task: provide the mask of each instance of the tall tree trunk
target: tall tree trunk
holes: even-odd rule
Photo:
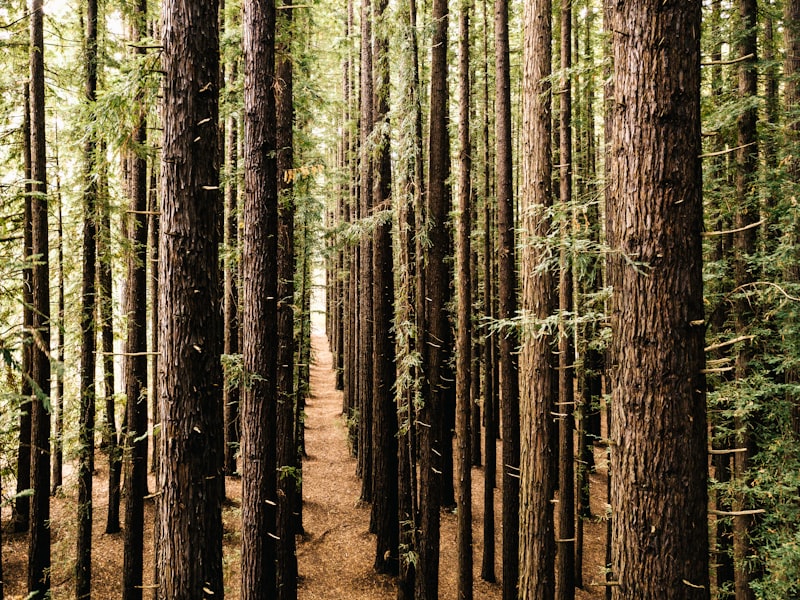
[[[223,597],[221,504],[224,497],[221,352],[222,348],[222,322],[219,273],[219,176],[217,162],[219,67],[218,9],[216,0],[180,2],[169,0],[163,5],[163,126],[161,222],[159,273],[159,310],[161,317],[159,389],[160,393],[161,439],[160,495],[158,499],[158,597],[183,600]]]
[[[550,418],[553,407],[552,396],[553,384],[551,339],[541,323],[551,314],[553,306],[552,273],[547,264],[547,240],[550,230],[548,211],[551,205],[551,107],[549,78],[551,69],[551,0],[537,0],[525,5],[523,17],[523,68],[522,193],[520,210],[523,217],[523,229],[528,235],[522,246],[522,313],[527,316],[520,355],[520,430],[525,433],[521,437],[520,484],[519,597],[526,600],[551,600],[554,596],[554,569],[553,510],[551,502],[554,484],[552,480],[553,464]]]
[[[43,5],[41,0],[32,0],[30,18],[31,49],[30,54],[31,150],[31,165],[32,197],[31,201],[32,253],[37,259],[32,268],[32,347],[31,366],[33,395],[31,403],[31,483],[34,493],[31,505],[28,568],[28,592],[44,597],[50,591],[50,507],[49,502],[50,480],[50,415],[48,410],[50,395],[50,302],[48,212],[45,125],[45,101],[43,23]]]
[[[484,364],[483,395],[484,439],[484,466],[483,547],[481,578],[489,582],[495,582],[495,523],[494,490],[496,483],[496,424],[497,406],[494,395],[494,366],[496,362],[495,349],[497,345],[493,334],[485,328],[483,339]],[[484,218],[483,227],[484,241],[483,245],[484,291],[483,313],[484,323],[491,319],[494,303],[494,254],[492,229],[493,221],[492,204],[490,200],[491,187],[490,144],[489,61],[488,43],[490,20],[488,2],[483,0],[483,34],[482,39],[484,72],[482,107],[483,167],[483,202]],[[475,430],[480,431],[479,423],[474,423]]]
[[[394,398],[396,377],[395,364],[395,338],[393,319],[395,297],[391,219],[380,218],[373,233],[373,284],[372,288],[373,354],[372,364],[373,420],[372,440],[373,450],[373,499],[371,519],[376,533],[376,550],[374,564],[376,571],[396,574],[398,570],[399,525],[398,518],[398,472],[397,417]],[[391,163],[389,131],[389,95],[390,91],[389,42],[389,17],[387,0],[377,0],[374,6],[374,31],[373,58],[374,86],[372,103],[376,142],[373,176],[372,202],[376,213],[390,212],[392,198]]]
[[[51,483],[51,495],[55,495],[62,486],[63,458],[64,430],[64,381],[65,325],[64,318],[65,310],[64,287],[63,225],[63,200],[59,189],[57,196],[57,271],[58,275],[57,288],[57,322],[55,330],[56,336],[56,358],[58,366],[56,374],[54,397],[52,402],[55,413],[54,426],[53,453]]]
[[[277,356],[277,395],[278,399],[276,420],[278,481],[277,534],[277,596],[279,600],[292,600],[297,598],[297,565],[294,516],[295,500],[300,477],[296,443],[295,410],[296,394],[295,390],[294,283],[295,259],[294,238],[295,200],[291,174],[294,164],[293,135],[293,71],[292,62],[293,12],[290,1],[284,0],[281,13],[279,39],[281,43],[277,57],[275,97],[276,109],[277,182],[279,198],[278,208],[277,317],[278,351]]]
[[[120,490],[122,459],[122,450],[116,425],[113,316],[112,264],[110,203],[105,160],[100,165],[99,183],[98,214],[99,225],[97,244],[98,263],[97,284],[97,313],[100,324],[102,353],[104,412],[104,437],[109,460],[108,487],[108,506],[105,532],[109,534],[120,532]],[[105,148],[101,141],[98,154],[104,155]]]
[[[372,448],[373,372],[373,331],[372,312],[373,298],[372,265],[373,243],[369,235],[363,235],[360,242],[359,299],[358,314],[360,342],[357,373],[358,391],[358,458],[362,483],[360,501],[371,503],[373,490]],[[372,216],[374,204],[373,197],[374,174],[373,159],[375,145],[372,138],[374,125],[374,85],[372,40],[373,21],[371,0],[361,0],[360,93],[360,215],[362,219]],[[374,521],[371,517],[370,532],[376,531]]]
[[[147,456],[148,452],[147,429],[147,400],[145,389],[147,382],[147,317],[146,312],[147,212],[147,160],[143,154],[146,141],[146,109],[142,104],[142,91],[137,93],[138,113],[131,137],[133,145],[130,163],[128,228],[127,237],[131,245],[128,256],[126,295],[127,333],[125,346],[124,373],[128,430],[126,446],[129,450],[125,487],[125,512],[123,590],[123,600],[141,600],[142,594],[144,531],[144,497],[147,492]],[[137,56],[144,56],[145,50],[139,42],[146,34],[147,0],[138,0],[133,18],[133,42]]]
[[[30,519],[30,496],[24,492],[31,488],[31,433],[32,394],[33,312],[32,219],[33,188],[32,181],[32,153],[30,83],[26,83],[24,88],[23,127],[22,126],[25,184],[24,212],[23,223],[23,255],[22,286],[23,316],[21,382],[20,397],[19,438],[17,460],[17,476],[16,497],[13,511],[14,531],[20,533],[28,530]]]
[[[277,506],[276,403],[277,349],[273,339],[277,328],[277,303],[278,279],[277,265],[278,207],[277,182],[275,80],[275,0],[260,0],[244,4],[245,89],[245,188],[243,252],[243,367],[248,379],[244,388],[241,410],[243,475],[242,508],[243,529],[242,542],[242,600],[272,599],[276,593],[276,510]]]
[[[431,76],[428,172],[424,218],[429,241],[424,266],[424,287],[421,298],[425,311],[421,359],[423,372],[427,377],[422,386],[422,397],[424,404],[418,416],[420,447],[419,465],[420,529],[418,551],[419,555],[415,594],[418,600],[432,600],[438,597],[440,522],[440,508],[442,502],[444,446],[451,443],[449,431],[445,431],[442,424],[449,387],[445,363],[449,359],[448,344],[450,337],[450,325],[447,312],[450,286],[450,272],[445,262],[451,247],[451,237],[449,224],[450,194],[448,182],[450,175],[450,147],[447,127],[448,107],[447,67],[448,25],[448,9],[446,0],[434,0],[432,7],[433,34],[431,40]]]
[[[158,246],[159,242],[158,187],[158,159],[154,156],[151,161],[148,196],[148,202],[147,233],[148,237],[146,254],[148,265],[151,308],[149,319],[150,329],[150,343],[149,347],[150,359],[149,367],[150,371],[148,393],[152,421],[152,437],[151,458],[149,472],[155,474],[159,472],[160,462],[158,425],[161,421],[159,414],[158,403],[159,392],[158,385],[158,378],[159,358],[157,353],[159,336],[159,324],[160,320],[157,307],[159,286],[158,277]]]
[[[700,152],[700,1],[668,5],[650,0],[610,6],[613,37],[613,123],[609,139],[610,172],[607,213],[610,282],[613,288],[612,401],[611,458],[615,475],[610,498],[614,517],[612,557],[613,598],[709,598],[707,506],[707,477],[704,330],[701,231],[703,222]]]
[[[80,399],[79,428],[78,507],[78,524],[75,575],[76,579],[76,599],[91,598],[92,572],[93,482],[92,469],[94,451],[96,384],[95,380],[96,364],[96,345],[97,335],[95,317],[97,313],[97,301],[96,286],[98,181],[97,176],[97,144],[94,136],[88,135],[84,148],[83,243],[81,318]],[[90,114],[94,113],[97,87],[98,25],[98,8],[96,0],[90,0],[87,5],[85,96],[85,101]]]
[[[573,600],[575,596],[575,535],[574,418],[575,403],[574,386],[574,371],[575,353],[572,328],[568,327],[567,320],[573,311],[572,242],[572,177],[573,173],[571,84],[572,52],[572,0],[561,0],[560,11],[560,55],[561,65],[559,98],[559,174],[561,210],[561,239],[559,265],[558,385],[559,389],[556,413],[559,432],[559,469],[557,515],[558,519],[556,599],[561,600]]]
[[[458,84],[459,119],[458,124],[459,151],[458,190],[458,238],[456,262],[458,293],[458,302],[456,354],[456,376],[457,510],[457,588],[456,597],[460,600],[471,600],[473,595],[472,503],[471,455],[471,380],[472,310],[472,283],[470,270],[471,254],[470,238],[471,234],[471,174],[470,109],[470,46],[469,23],[471,5],[470,0],[461,0],[459,8]],[[479,431],[480,424],[476,422],[475,426]]]
[[[734,267],[734,284],[740,295],[734,306],[734,319],[737,336],[746,335],[756,315],[747,288],[757,278],[750,264],[757,245],[757,229],[753,226],[759,219],[758,193],[756,189],[758,164],[757,107],[753,106],[742,112],[737,119],[737,149],[735,153],[736,171],[736,209],[733,220]],[[738,0],[736,4],[742,33],[737,45],[738,62],[738,97],[743,101],[757,96],[757,0]],[[733,516],[733,548],[735,600],[752,600],[756,597],[749,584],[756,576],[749,560],[753,552],[751,532],[755,524],[754,515],[739,515]],[[734,477],[744,486],[751,461],[756,452],[753,430],[757,415],[737,413],[734,419],[737,447],[747,448],[746,452],[735,452],[733,459]],[[736,357],[736,379],[743,379],[750,374],[750,364],[754,356],[752,344],[743,344]],[[733,511],[739,511],[749,508],[743,494],[739,494],[733,500]]]
[[[498,292],[499,310],[497,318],[501,320],[514,319],[517,311],[517,283],[515,241],[512,155],[508,9],[508,0],[495,0],[495,67],[496,89],[495,100],[496,172],[499,258],[497,276],[499,284]],[[499,366],[500,399],[502,411],[502,530],[503,600],[512,600],[518,598],[519,563],[520,423],[519,373],[517,361],[518,339],[516,331],[511,327],[499,333]]]

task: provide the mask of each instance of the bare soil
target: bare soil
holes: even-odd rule
[[[355,474],[356,461],[349,453],[345,426],[342,416],[342,394],[336,390],[331,356],[324,335],[313,335],[314,362],[311,368],[311,394],[307,401],[306,442],[308,457],[303,466],[304,522],[305,534],[298,537],[299,599],[389,600],[396,596],[393,578],[373,572],[374,538],[368,533],[369,507],[359,503],[361,483]],[[121,597],[123,534],[105,534],[107,503],[107,458],[98,452],[94,488],[93,597],[97,600],[111,600]],[[53,599],[59,600],[74,597],[73,575],[75,548],[77,482],[70,464],[65,466],[64,488],[51,502]],[[226,594],[230,598],[239,598],[239,567],[241,480],[229,477],[226,482],[227,500],[223,509]],[[585,525],[584,590],[577,590],[577,600],[594,600],[604,596],[604,588],[595,584],[601,581],[605,538],[605,523],[594,519]],[[11,534],[5,526],[3,534],[3,568],[6,598],[21,600],[26,596],[27,534]],[[476,600],[501,598],[501,585],[480,580],[480,569],[483,546],[483,468],[473,468],[473,517],[474,587]],[[456,600],[456,515],[445,511],[442,515],[440,584],[440,599]],[[592,513],[597,516],[605,513],[605,471],[598,451],[598,473],[592,475]],[[495,492],[496,561],[495,572],[499,581],[501,574],[501,493],[498,488]],[[146,535],[144,585],[146,598],[153,579],[152,535]],[[153,531],[153,501],[146,505],[146,531]],[[4,523],[8,524],[10,509],[6,506],[2,513]],[[151,478],[150,490],[156,486]]]

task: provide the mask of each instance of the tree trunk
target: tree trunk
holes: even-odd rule
[[[520,483],[519,597],[526,600],[551,600],[554,596],[554,568],[553,511],[551,500],[553,496],[551,422],[553,380],[551,336],[541,327],[541,322],[551,314],[553,306],[552,274],[546,264],[548,250],[546,241],[550,231],[548,212],[551,202],[551,108],[549,79],[551,66],[551,4],[549,0],[538,0],[525,5],[523,20],[523,66],[522,193],[520,210],[523,216],[523,229],[528,235],[522,246],[522,310],[531,322],[525,323],[520,358],[520,430],[525,433],[521,438]]]
[[[125,518],[123,588],[123,600],[141,600],[144,538],[144,497],[147,492],[147,457],[148,453],[147,430],[147,400],[145,389],[147,382],[147,317],[146,312],[147,212],[147,160],[142,153],[146,142],[146,109],[142,104],[142,91],[137,93],[139,113],[132,134],[131,165],[129,192],[128,239],[131,245],[128,257],[126,296],[127,332],[124,361],[124,373],[128,429],[126,433],[129,452],[125,486]],[[133,42],[138,56],[143,56],[146,51],[139,43],[146,34],[147,4],[145,0],[138,0],[133,19]]]
[[[43,6],[41,0],[32,0],[30,19],[31,49],[30,56],[31,144],[31,165],[32,197],[31,201],[32,243],[32,256],[39,256],[32,268],[32,347],[31,366],[33,394],[31,404],[31,486],[34,492],[31,508],[28,565],[28,592],[45,596],[50,591],[50,507],[49,502],[50,480],[50,415],[48,410],[50,393],[50,296],[47,181],[46,172],[45,105],[43,23]]]
[[[360,339],[357,376],[358,402],[358,457],[362,484],[360,500],[364,502],[373,502],[372,440],[373,382],[373,323],[371,318],[373,299],[372,265],[373,243],[369,235],[362,235],[360,242],[360,258],[358,311],[357,315]],[[372,216],[374,207],[373,194],[374,177],[373,158],[375,145],[372,139],[374,124],[374,82],[372,48],[372,0],[362,0],[361,7],[360,90],[360,215],[362,219]],[[371,515],[370,531],[375,532],[374,520]]]
[[[97,144],[94,136],[88,135],[84,148],[83,243],[81,318],[80,399],[79,428],[78,509],[78,524],[75,575],[76,579],[76,599],[91,598],[92,570],[93,485],[92,474],[94,447],[96,387],[95,377],[96,367],[96,344],[97,334],[95,320],[97,309],[96,279],[98,194],[97,171]],[[87,5],[85,101],[90,115],[95,111],[97,80],[98,7],[96,0],[90,0]]]
[[[293,13],[290,2],[284,0],[280,21],[280,50],[277,57],[276,118],[277,184],[279,193],[277,268],[278,283],[277,326],[278,344],[276,381],[278,402],[276,418],[278,475],[277,539],[277,596],[279,600],[293,600],[297,598],[297,564],[294,520],[295,498],[300,480],[299,466],[296,445],[295,409],[296,395],[295,391],[294,284],[295,259],[294,238],[295,201],[291,173],[294,166],[293,133],[293,102],[292,31]]]
[[[471,600],[473,595],[472,503],[471,454],[471,379],[472,311],[471,248],[470,244],[471,228],[471,162],[470,121],[470,37],[469,32],[470,0],[461,0],[459,8],[458,86],[459,117],[458,126],[459,151],[458,190],[459,213],[456,265],[457,272],[458,302],[456,353],[456,436],[457,454],[456,458],[457,478],[457,586],[456,597],[460,600]]]
[[[440,507],[442,503],[444,445],[452,445],[449,431],[445,431],[442,425],[448,386],[445,363],[449,359],[448,344],[450,337],[450,325],[446,308],[450,295],[450,272],[445,262],[451,247],[451,237],[449,225],[450,197],[448,182],[450,175],[450,149],[447,125],[448,110],[447,106],[448,94],[447,81],[448,9],[446,0],[434,0],[432,7],[433,34],[431,40],[431,76],[428,175],[424,218],[430,244],[424,265],[424,287],[421,296],[425,311],[421,359],[423,372],[422,397],[424,404],[418,416],[420,448],[419,463],[420,529],[418,553],[419,557],[415,593],[418,600],[434,600],[438,597],[440,525]]]
[[[559,467],[557,516],[558,526],[556,543],[557,553],[556,599],[561,600],[573,600],[575,596],[575,540],[574,413],[575,408],[574,379],[575,351],[573,341],[573,330],[567,323],[568,315],[573,312],[573,288],[571,244],[573,215],[572,202],[572,116],[570,71],[572,67],[572,0],[561,0],[560,12],[561,22],[560,47],[561,69],[560,77],[559,138],[559,171],[561,214],[560,224],[561,238],[559,265],[558,393],[557,418],[559,433]]]
[[[241,409],[243,477],[242,508],[243,531],[242,540],[242,600],[272,599],[276,594],[276,510],[277,506],[276,403],[277,349],[273,339],[277,330],[278,250],[278,219],[275,83],[275,0],[260,0],[244,4],[245,96],[245,190],[243,252],[243,366],[246,377]]]
[[[495,74],[496,80],[495,109],[497,219],[499,256],[497,277],[499,284],[498,292],[499,310],[497,318],[501,320],[514,319],[517,311],[517,286],[514,215],[511,121],[508,8],[508,0],[496,0],[495,5]],[[516,331],[509,327],[499,334],[499,378],[502,415],[502,530],[503,600],[515,600],[518,596],[519,565],[520,419],[518,365],[517,361],[518,339]]]
[[[30,519],[30,495],[21,493],[31,488],[31,420],[32,404],[33,300],[32,289],[33,285],[32,250],[32,194],[33,190],[31,170],[32,170],[30,83],[26,83],[24,89],[23,125],[22,129],[25,179],[24,215],[23,220],[23,253],[22,286],[23,316],[21,381],[20,398],[19,436],[17,460],[17,475],[16,498],[13,510],[14,531],[20,533],[28,530]]]
[[[158,500],[158,597],[179,600],[223,597],[221,504],[224,497],[221,352],[222,348],[222,322],[219,273],[219,175],[217,166],[219,49],[217,0],[178,2],[170,0],[163,5],[163,54],[164,84],[161,222],[159,274],[159,311],[161,315],[160,362],[161,466],[159,476],[161,488]]]
[[[58,275],[57,290],[57,325],[55,329],[56,337],[56,358],[58,366],[56,374],[54,397],[52,403],[55,411],[52,468],[51,485],[51,495],[55,496],[62,485],[64,430],[64,361],[65,345],[64,340],[65,326],[64,317],[65,311],[64,288],[63,224],[63,201],[59,190],[57,194],[57,271]]]
[[[612,598],[709,598],[707,506],[707,478],[704,329],[701,232],[703,220],[700,151],[700,1],[668,5],[650,0],[610,6],[613,55],[613,123],[608,140],[610,167],[607,212],[610,282],[612,286],[612,426],[610,437],[614,482],[610,492],[613,515]]]
[[[398,518],[398,474],[397,415],[395,409],[395,337],[393,323],[395,294],[393,269],[392,222],[390,218],[380,218],[373,233],[373,283],[372,288],[373,354],[372,363],[373,421],[372,439],[373,449],[373,500],[371,516],[376,535],[376,549],[374,567],[378,572],[397,574],[398,570],[399,525]],[[377,0],[374,6],[375,25],[373,51],[374,80],[373,117],[377,145],[374,154],[372,201],[376,213],[389,212],[392,200],[391,161],[389,131],[389,95],[390,91],[389,40],[387,0]]]

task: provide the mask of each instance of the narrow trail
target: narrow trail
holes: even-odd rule
[[[375,537],[368,533],[370,509],[358,503],[362,483],[356,476],[356,461],[349,453],[342,414],[342,392],[335,390],[335,374],[332,368],[332,358],[325,335],[316,333],[312,337],[313,362],[310,368],[310,394],[306,406],[306,448],[308,456],[303,465],[304,525],[306,534],[298,546],[298,560],[300,577],[299,596],[300,600],[325,599],[374,600],[395,598],[394,585],[390,577],[378,575],[372,570]]]

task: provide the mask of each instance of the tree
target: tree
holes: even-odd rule
[[[470,101],[470,49],[469,21],[471,4],[469,0],[463,0],[459,8],[458,86],[459,117],[458,126],[459,151],[458,156],[458,206],[459,214],[456,264],[457,274],[458,298],[456,361],[456,388],[457,496],[458,524],[456,541],[458,554],[457,597],[463,600],[471,600],[473,595],[472,507],[471,450],[472,439],[471,427],[480,428],[480,423],[470,423],[471,409],[471,381],[472,309],[471,250],[471,180]]]
[[[95,377],[96,365],[95,355],[97,334],[96,324],[97,304],[96,284],[97,268],[97,218],[98,184],[95,175],[97,171],[97,145],[95,136],[88,135],[84,147],[83,244],[81,316],[80,408],[79,423],[80,447],[78,477],[78,520],[76,574],[76,598],[91,598],[92,558],[93,492],[92,468],[94,449],[96,387]],[[97,88],[98,13],[96,0],[90,0],[87,5],[86,36],[86,46],[85,101],[90,112],[94,110]]]
[[[372,420],[373,498],[371,518],[376,534],[376,549],[374,566],[377,572],[398,573],[399,524],[398,519],[398,424],[395,406],[394,390],[396,379],[395,354],[395,337],[393,325],[395,293],[393,266],[392,221],[382,215],[389,214],[392,198],[391,164],[389,128],[389,31],[387,0],[378,0],[374,5],[374,24],[373,65],[374,69],[373,116],[375,142],[372,199],[373,208],[379,216],[373,233],[372,297],[373,349],[372,370],[373,414]]]
[[[610,177],[607,216],[610,282],[613,287],[612,398],[611,460],[614,468],[612,573],[614,598],[709,598],[706,476],[707,478],[704,330],[701,234],[702,206],[700,151],[700,1],[668,5],[648,0],[611,6],[611,25],[613,33],[613,125],[609,134]]]
[[[554,484],[552,480],[553,466],[550,414],[553,409],[552,395],[553,385],[551,339],[543,323],[553,309],[552,267],[548,265],[546,241],[550,231],[548,212],[552,203],[551,112],[550,86],[551,56],[551,0],[537,0],[526,4],[523,15],[522,178],[521,212],[523,219],[523,230],[528,234],[522,245],[522,302],[523,328],[520,358],[520,470],[519,597],[528,600],[551,600],[554,596],[554,567],[553,510],[551,502]]]
[[[26,82],[24,87],[22,141],[24,161],[25,191],[23,222],[23,258],[22,281],[23,327],[21,344],[22,348],[19,431],[19,438],[17,458],[17,475],[16,498],[14,508],[14,531],[20,533],[28,530],[30,519],[30,496],[25,492],[31,487],[31,442],[32,384],[33,320],[32,213],[33,189],[32,180],[30,83]]]
[[[293,12],[290,3],[284,2],[281,13],[279,39],[281,43],[277,57],[276,117],[277,181],[279,198],[278,213],[278,287],[277,324],[279,341],[277,359],[277,447],[278,481],[277,534],[277,587],[279,600],[290,600],[297,597],[297,566],[294,512],[300,478],[295,430],[295,317],[294,279],[295,263],[294,234],[295,200],[291,177],[294,159],[293,136],[294,115],[293,102],[293,68],[292,64]]]
[[[451,444],[449,432],[445,431],[442,424],[449,385],[445,363],[449,357],[450,324],[446,308],[450,297],[450,273],[445,261],[451,250],[451,238],[448,221],[451,202],[448,182],[450,174],[450,143],[447,127],[448,107],[447,69],[448,21],[448,9],[446,0],[434,0],[432,7],[433,34],[431,38],[431,57],[428,168],[424,219],[429,243],[424,264],[424,288],[420,295],[425,311],[421,358],[423,383],[421,393],[424,404],[418,416],[420,446],[419,453],[420,534],[418,540],[418,564],[415,595],[419,600],[432,600],[438,597],[440,527],[440,507],[442,503],[444,445]]]
[[[221,373],[222,328],[218,258],[219,244],[219,175],[217,166],[219,50],[217,1],[169,2],[163,4],[163,120],[161,222],[159,277],[159,311],[161,315],[159,378],[161,429],[160,495],[158,499],[158,597],[185,600],[223,596],[221,503],[224,496]]]
[[[513,319],[517,311],[517,285],[514,222],[513,169],[511,127],[511,94],[508,28],[508,0],[496,0],[495,5],[495,107],[497,227],[499,252],[497,270],[499,311],[496,317],[502,321]],[[502,329],[499,341],[499,371],[502,418],[502,495],[503,499],[502,518],[502,544],[503,600],[517,599],[519,571],[519,501],[520,429],[519,384],[517,359],[518,339],[516,331],[511,327]]]
[[[245,195],[243,215],[243,366],[246,380],[243,392],[241,415],[242,429],[243,488],[242,493],[242,599],[249,600],[273,598],[276,591],[276,508],[277,504],[276,409],[276,381],[277,355],[273,337],[277,327],[277,304],[278,280],[277,267],[278,205],[277,184],[275,82],[275,4],[273,0],[244,3],[244,24]]]
[[[572,66],[572,0],[561,0],[560,11],[560,50],[561,68],[559,85],[560,89],[559,124],[559,193],[562,213],[560,217],[561,239],[559,262],[558,386],[559,390],[557,408],[554,412],[558,415],[559,461],[558,503],[556,507],[558,519],[557,544],[557,564],[556,597],[560,600],[573,600],[575,595],[575,555],[574,432],[574,371],[575,353],[572,333],[567,325],[568,316],[573,310],[573,287],[571,250],[572,196],[572,115],[570,70]]]
[[[31,404],[31,483],[34,493],[31,504],[28,567],[28,593],[44,598],[50,589],[50,531],[49,527],[50,509],[49,501],[50,481],[50,415],[48,410],[50,393],[50,305],[48,211],[45,118],[44,46],[43,37],[43,0],[32,0],[30,16],[31,46],[30,51],[31,171],[32,190],[31,205],[32,236],[31,240],[32,256],[35,260],[32,270],[32,311],[31,382],[33,394]]]
[[[140,89],[136,96],[138,114],[134,115],[134,128],[131,135],[129,187],[129,213],[126,220],[128,228],[127,237],[131,245],[128,256],[126,294],[127,332],[124,361],[127,425],[128,469],[125,480],[126,506],[125,510],[123,592],[123,600],[140,600],[142,596],[142,582],[144,535],[144,497],[147,492],[147,400],[145,392],[147,381],[146,265],[147,261],[147,163],[145,152],[147,122]],[[147,10],[146,0],[138,0],[132,20],[133,43],[137,57],[142,57],[147,51],[141,42],[146,34]]]

